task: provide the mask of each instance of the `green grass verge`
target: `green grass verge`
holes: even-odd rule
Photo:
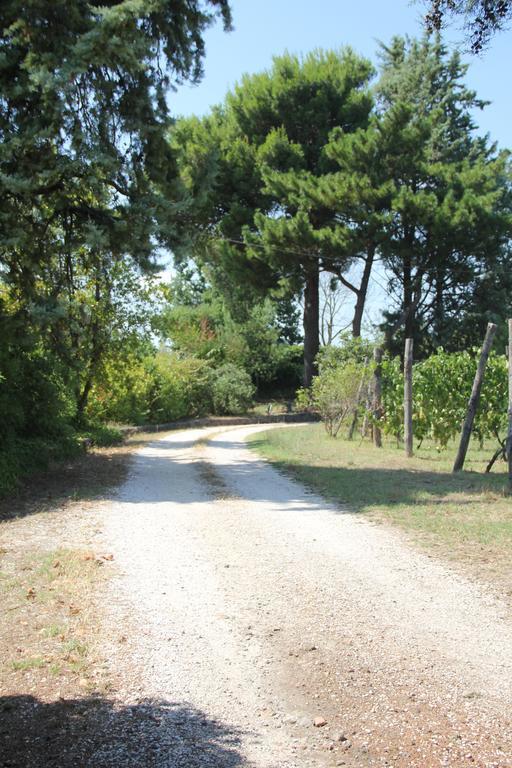
[[[442,452],[429,445],[422,446],[412,459],[407,459],[402,450],[389,442],[380,450],[366,441],[328,438],[321,424],[284,428],[256,434],[250,440],[252,447],[278,467],[292,474],[308,486],[355,514],[392,522],[409,531],[429,537],[432,543],[447,543],[451,547],[464,546],[499,549],[506,553],[512,553],[512,502],[504,496],[505,479],[505,463],[496,464],[492,474],[484,474],[485,467],[494,449],[491,444],[482,451],[473,445],[467,459],[465,472],[451,474],[455,445]]]

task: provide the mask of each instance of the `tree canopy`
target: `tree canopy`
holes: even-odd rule
[[[304,295],[304,338],[305,382],[309,384],[315,369],[314,361],[319,347],[319,275],[322,270],[338,273],[352,256],[345,248],[323,248],[322,229],[331,214],[318,198],[315,203],[307,190],[333,168],[325,150],[332,130],[339,126],[348,134],[367,124],[373,101],[368,87],[373,70],[371,63],[346,49],[339,52],[317,51],[303,58],[290,55],[275,58],[271,70],[258,75],[245,76],[222,105],[205,118],[182,121],[177,127],[173,140],[178,148],[183,177],[196,201],[196,216],[191,228],[194,252],[201,260],[215,265],[226,288],[234,283]]]
[[[440,31],[445,24],[446,20],[453,17],[462,19],[468,35],[470,47],[474,53],[479,53],[488,43],[494,33],[505,28],[512,17],[512,3],[508,0],[426,0],[428,9],[425,18],[427,28],[431,31]]]
[[[416,41],[396,37],[389,46],[383,46],[381,76],[377,87],[379,116],[380,146],[387,148],[381,157],[385,177],[392,186],[389,203],[389,217],[384,227],[380,250],[391,277],[389,287],[391,296],[401,294],[397,313],[388,312],[387,337],[403,327],[405,337],[416,337],[418,349],[448,344],[465,308],[465,292],[475,278],[490,271],[506,252],[510,260],[509,242],[511,231],[510,169],[507,152],[500,152],[484,138],[477,136],[473,112],[484,105],[462,81],[466,70],[457,52],[450,54],[439,39]],[[479,311],[483,319],[492,308],[489,304],[480,304]]]

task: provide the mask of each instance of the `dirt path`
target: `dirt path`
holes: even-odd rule
[[[124,707],[148,701],[149,720],[138,739],[151,741],[151,759],[116,739],[94,753],[94,766],[254,766],[258,768],[305,766],[391,766],[398,768],[450,766],[512,766],[512,629],[503,606],[494,597],[407,545],[401,535],[334,509],[258,459],[245,447],[244,438],[256,428],[197,430],[168,435],[140,451],[116,500],[102,509],[102,547],[114,554],[119,574],[111,583],[110,613],[112,624],[110,663],[122,680],[116,695]],[[315,728],[315,717],[328,722]]]

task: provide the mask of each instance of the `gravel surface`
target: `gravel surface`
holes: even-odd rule
[[[142,449],[135,458],[129,478],[112,502],[100,509],[102,546],[114,555],[119,574],[109,585],[110,665],[120,683],[116,695],[119,709],[140,708],[136,744],[114,736],[94,755],[94,766],[223,767],[287,768],[313,766],[391,766],[395,768],[479,766],[483,768],[512,766],[512,629],[503,604],[489,592],[412,548],[401,534],[339,510],[276,471],[246,448],[245,437],[268,426],[174,432]]]

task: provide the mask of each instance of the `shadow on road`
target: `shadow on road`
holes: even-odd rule
[[[209,720],[201,712],[184,705],[161,701],[144,701],[132,706],[120,706],[106,699],[92,698],[77,700],[63,700],[47,703],[28,696],[0,697],[0,768],[180,768],[235,768],[245,763],[240,752],[240,733],[221,723]]]
[[[289,513],[315,509],[315,498],[298,484],[292,485],[284,479],[270,479],[264,462],[247,458],[245,442],[214,438],[212,444],[219,453],[214,465],[196,449],[209,442],[209,436],[200,437],[195,430],[189,437],[183,433],[149,442],[143,440],[108,451],[93,453],[31,480],[18,495],[0,500],[0,521],[55,509],[67,500],[115,500],[144,505],[168,502],[191,504],[225,496],[287,504]],[[274,466],[286,474],[299,475],[309,485],[335,501],[343,513],[364,513],[368,507],[378,503],[382,507],[406,504],[410,507],[427,502],[434,506],[445,501],[447,494],[461,494],[466,498],[496,489],[499,478],[470,472],[455,474],[411,469],[340,467],[312,465],[292,461],[286,465],[275,462]],[[134,449],[142,446],[146,449],[134,459]],[[225,450],[227,455],[225,463],[221,458]],[[258,448],[258,439],[251,444]]]

